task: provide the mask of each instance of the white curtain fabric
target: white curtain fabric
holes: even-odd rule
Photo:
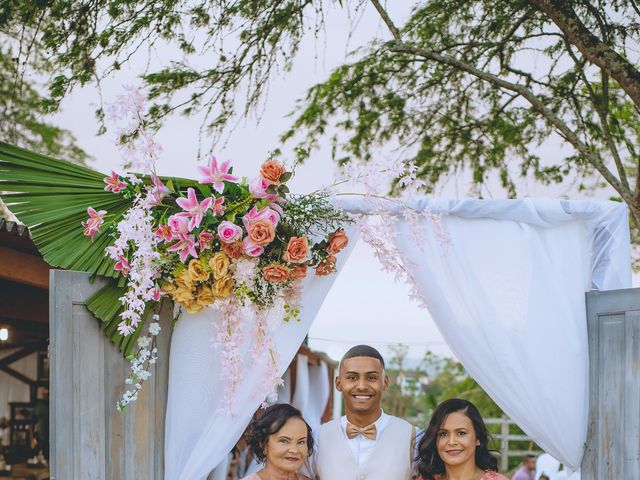
[[[223,404],[224,395],[219,354],[212,341],[216,312],[206,309],[196,314],[186,315],[179,319],[173,333],[170,355],[169,384],[165,437],[165,480],[201,480],[227,455],[239,438],[262,400],[257,394],[264,372],[264,362],[254,362],[248,352],[250,339],[245,338],[244,353],[246,374],[241,380],[238,389],[238,401],[235,407],[235,415],[230,415]],[[275,333],[274,343],[279,355],[279,373],[283,374],[304,339],[315,316],[337,276],[319,277],[311,274],[305,281],[299,322],[293,321],[279,326]],[[339,266],[346,262],[357,239],[357,233],[354,228],[347,228],[346,232],[350,239],[350,246],[339,254]]]
[[[296,381],[295,388],[291,404],[298,409],[304,414],[306,412],[309,399],[310,388],[309,367],[308,357],[304,355],[298,355],[296,361]]]
[[[585,304],[585,292],[595,288],[603,290],[631,287],[628,220],[626,206],[613,202],[579,202],[527,199],[510,201],[491,201],[469,200],[449,202],[423,200],[414,206],[442,214],[441,222],[451,238],[450,246],[437,241],[432,224],[425,222],[418,228],[429,238],[426,248],[420,248],[411,240],[413,227],[399,215],[396,224],[396,244],[408,260],[407,265],[428,305],[430,313],[451,349],[469,372],[508,415],[547,452],[574,469],[579,469],[586,437],[588,409],[588,349]],[[364,205],[352,205],[353,209],[367,209]]]
[[[313,365],[309,367],[309,377],[310,389],[306,409],[303,414],[307,422],[313,430],[314,434],[318,434],[321,423],[322,416],[329,400],[331,384],[330,383],[328,366],[326,362],[322,361],[317,365]]]
[[[9,418],[10,412],[9,402],[30,402],[30,387],[24,383],[5,373],[0,371],[0,418]],[[28,377],[34,379],[36,378],[37,362],[37,354],[34,353],[11,364],[11,368]],[[8,350],[0,352],[0,359],[5,357],[15,352],[17,350]]]
[[[452,350],[471,374],[511,418],[519,424],[540,446],[568,466],[580,467],[587,426],[588,358],[584,295],[587,290],[626,288],[631,284],[629,235],[626,206],[613,202],[569,201],[538,199],[494,201],[469,200],[451,201],[421,199],[412,206],[443,215],[441,221],[452,241],[448,247],[439,242],[430,223],[418,227],[430,238],[426,249],[418,248],[412,240],[411,227],[401,216],[401,208],[397,206],[396,243],[409,260],[407,266],[429,306],[430,313]],[[263,371],[256,363],[241,380],[235,416],[229,416],[222,406],[221,371],[216,351],[211,344],[213,316],[206,312],[181,318],[174,331],[171,349],[165,448],[165,480],[201,480],[227,455],[262,400],[255,396]],[[276,332],[275,343],[280,355],[280,369],[283,373],[301,343],[336,276],[309,278],[303,295],[301,321],[283,325]],[[372,213],[376,209],[361,199],[341,201],[343,208],[354,213]],[[341,255],[340,262],[345,262],[349,251]]]

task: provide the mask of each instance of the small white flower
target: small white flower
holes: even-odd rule
[[[149,333],[154,336],[158,335],[161,330],[160,324],[158,322],[154,322],[150,324],[149,329]],[[155,317],[154,320],[157,320]]]

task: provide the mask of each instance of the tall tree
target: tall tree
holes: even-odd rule
[[[420,176],[431,186],[448,173],[465,168],[473,172],[473,181],[481,186],[491,174],[497,174],[509,195],[515,197],[517,177],[530,174],[543,183],[561,182],[568,176],[601,176],[628,205],[636,224],[640,225],[640,151],[640,74],[635,47],[638,42],[640,5],[634,0],[416,0],[409,16],[401,23],[381,0],[346,2],[339,0],[91,0],[51,0],[47,2],[15,2],[0,0],[0,11],[13,3],[14,19],[29,5],[39,10],[37,31],[38,45],[56,73],[50,89],[52,108],[73,86],[105,77],[122,66],[138,50],[178,46],[180,56],[161,69],[143,75],[156,102],[151,114],[157,123],[172,112],[205,113],[205,128],[220,132],[237,111],[245,113],[258,106],[270,77],[291,67],[306,31],[320,32],[327,4],[345,10],[374,9],[386,30],[320,83],[310,89],[283,140],[299,139],[305,147],[314,147],[321,135],[331,135],[337,162],[371,158],[381,144],[402,145],[402,155],[417,164]],[[534,147],[558,136],[570,153],[541,160]],[[205,67],[194,67],[197,54],[210,58]]]
[[[37,25],[42,21],[43,10],[40,2],[0,2],[0,139],[47,155],[62,156],[69,160],[84,163],[89,156],[78,146],[74,137],[69,131],[58,127],[46,117],[50,111],[48,99],[43,93],[43,88],[41,84],[45,82],[51,66],[43,53],[47,53],[39,46]]]

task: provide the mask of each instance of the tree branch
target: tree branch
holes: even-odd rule
[[[536,6],[553,21],[564,34],[569,42],[575,45],[585,58],[605,71],[614,79],[629,96],[638,108],[640,106],[640,72],[627,60],[602,41],[590,31],[586,27],[580,20],[575,12],[571,7],[571,3],[564,0],[528,0]]]
[[[529,89],[521,85],[510,82],[451,56],[439,54],[431,50],[404,43],[401,38],[398,28],[392,22],[388,14],[377,0],[371,0],[394,37],[394,41],[389,44],[390,51],[414,55],[456,68],[478,78],[499,88],[517,93],[529,102],[535,110],[539,112],[557,131],[560,135],[576,149],[605,179],[620,195],[632,210],[635,219],[640,221],[640,212],[633,211],[636,203],[631,191],[625,187],[607,167],[600,156],[589,148],[572,130],[565,122],[549,109],[543,100],[539,98]],[[640,100],[640,88],[638,92]],[[543,1],[541,0],[529,0],[533,1]]]
[[[386,10],[382,6],[378,0],[371,0],[371,2],[374,6],[385,23],[393,36],[396,42],[401,42],[401,36],[400,31],[395,25],[388,14]]]

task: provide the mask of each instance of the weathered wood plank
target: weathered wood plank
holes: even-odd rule
[[[124,380],[128,376],[130,364],[109,342],[84,304],[87,298],[104,284],[100,281],[89,283],[87,273],[52,271],[50,316],[51,320],[50,359],[51,369],[51,480],[83,479],[153,480],[164,478],[163,460],[164,425],[167,389],[168,363],[171,323],[170,313],[167,308],[161,312],[162,333],[158,347],[160,359],[137,401],[128,406],[123,414],[116,411],[116,405],[126,387]]]
[[[612,480],[640,478],[640,366],[640,288],[587,293],[587,314],[589,337],[590,380],[588,437],[582,467],[582,480]]]

